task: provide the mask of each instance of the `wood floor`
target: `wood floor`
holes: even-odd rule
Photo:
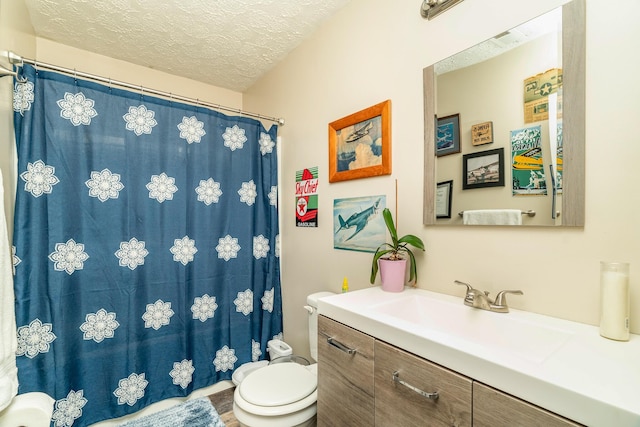
[[[208,396],[212,404],[227,427],[240,427],[239,423],[236,419],[233,413],[233,398],[234,388],[230,388],[225,390],[218,392]]]

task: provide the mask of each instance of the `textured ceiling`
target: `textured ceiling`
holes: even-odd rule
[[[70,46],[236,91],[243,92],[279,62],[317,28],[323,20],[347,4],[351,0],[24,0],[31,17],[31,21],[37,36]]]

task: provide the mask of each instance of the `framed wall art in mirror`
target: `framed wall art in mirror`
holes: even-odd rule
[[[493,121],[486,121],[488,122],[480,123],[476,124],[471,127],[471,141],[472,145],[476,146],[480,145],[489,144],[493,142]]]
[[[329,128],[329,182],[333,182],[391,174],[391,101],[387,100],[330,123]]]
[[[504,148],[496,149],[472,153],[463,155],[462,168],[463,190],[488,187],[500,187],[504,186]]]
[[[453,180],[442,182],[438,182],[436,190],[436,214],[437,218],[451,218],[452,196]]]
[[[437,118],[436,135],[436,156],[442,156],[450,154],[459,153],[460,151],[460,121],[459,114],[455,114],[444,117]]]
[[[461,157],[485,151],[487,146],[474,144],[472,129],[473,125],[490,123],[493,132],[491,149],[504,148],[504,156],[510,158],[512,153],[511,132],[526,127],[523,94],[526,79],[552,69],[562,70],[561,84],[557,89],[557,98],[553,100],[556,110],[553,118],[536,120],[531,125],[541,125],[543,137],[541,148],[545,173],[553,173],[552,167],[559,169],[559,159],[552,155],[555,137],[555,119],[562,132],[562,190],[524,197],[513,197],[511,185],[479,191],[464,191],[464,183],[452,189],[452,212],[485,209],[515,209],[538,212],[535,217],[528,217],[522,225],[553,226],[584,226],[585,203],[585,72],[586,42],[585,0],[571,0],[562,6],[519,26],[516,31],[509,30],[479,45],[480,49],[471,48],[423,69],[425,158],[424,169],[424,225],[463,225],[462,220],[456,216],[449,218],[439,217],[436,211],[438,183],[458,178],[463,175]],[[461,156],[440,156],[437,152],[437,117],[445,117],[452,114],[459,114]],[[506,52],[478,59],[477,50],[486,52],[486,44],[509,45]],[[513,45],[520,34],[531,34],[531,28],[543,21],[554,22],[525,42]],[[511,181],[511,168],[503,173],[504,182]],[[550,186],[554,178],[550,175],[547,179]]]

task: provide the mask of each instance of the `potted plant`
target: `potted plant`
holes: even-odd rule
[[[399,292],[403,290],[406,269],[407,257],[409,257],[410,267],[409,281],[417,280],[417,271],[415,257],[408,245],[424,251],[424,243],[420,238],[414,235],[406,235],[398,238],[397,231],[390,210],[386,207],[382,213],[387,228],[391,237],[391,243],[387,242],[379,246],[376,251],[373,258],[371,272],[370,283],[374,284],[379,268],[380,270],[382,289],[388,291],[395,292]]]

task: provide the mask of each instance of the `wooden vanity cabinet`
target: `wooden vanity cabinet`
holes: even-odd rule
[[[318,371],[317,422],[318,426],[357,426],[370,427],[374,425],[374,338],[323,316],[319,316],[318,325]],[[332,345],[327,339],[332,339]]]
[[[557,427],[580,426],[580,425],[560,416],[488,386],[478,382],[473,383],[473,425],[483,427],[511,427],[515,426],[538,427]]]
[[[572,421],[424,359],[324,316],[319,316],[318,327],[318,378],[317,423],[319,427],[332,426],[397,427],[429,426],[532,427],[556,427],[581,426]],[[438,399],[429,398],[430,393],[438,393]],[[397,380],[393,379],[397,371]]]
[[[426,360],[381,341],[375,342],[375,426],[470,426],[472,422],[471,416],[472,404],[472,380]],[[394,381],[394,372],[397,376]],[[425,392],[426,396],[420,392]]]

